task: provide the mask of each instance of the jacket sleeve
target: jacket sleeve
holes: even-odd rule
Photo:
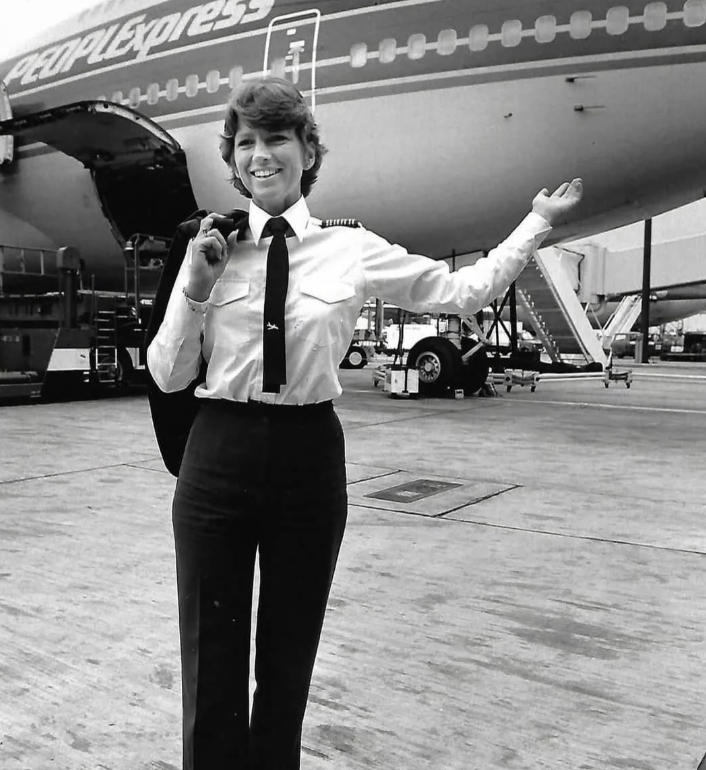
[[[362,266],[368,294],[408,310],[419,312],[445,312],[472,315],[485,307],[505,291],[519,275],[533,253],[552,228],[545,219],[536,213],[530,213],[506,239],[473,265],[451,272],[447,262],[409,253],[401,246],[392,244],[374,233],[363,231],[364,240]]]
[[[163,320],[147,349],[147,365],[154,381],[163,392],[171,392],[183,390],[198,376],[201,364],[201,344],[207,303],[188,303],[183,291],[188,282],[191,256],[191,244],[190,242],[170,294]]]

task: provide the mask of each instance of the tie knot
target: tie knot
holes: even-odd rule
[[[268,221],[265,227],[265,231],[273,236],[281,233],[286,235],[290,228],[287,220],[283,217],[274,217]]]

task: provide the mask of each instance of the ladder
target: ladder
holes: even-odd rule
[[[117,350],[115,343],[115,314],[113,310],[103,310],[96,311],[95,326],[96,332],[94,352],[94,370],[99,383],[106,384],[115,383],[118,369]]]
[[[577,365],[583,365],[596,362],[605,367],[608,363],[608,357],[602,347],[601,341],[588,320],[566,272],[554,250],[549,248],[534,253],[528,264],[516,281],[516,294],[518,302],[523,309],[531,326],[553,362]]]

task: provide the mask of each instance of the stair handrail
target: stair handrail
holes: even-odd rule
[[[546,283],[562,312],[587,360],[595,361],[605,367],[607,363],[607,356],[594,330],[584,312],[580,302],[565,270],[552,248],[535,251],[532,258],[537,265]]]

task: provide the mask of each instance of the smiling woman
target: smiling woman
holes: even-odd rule
[[[245,766],[254,770],[299,770],[302,722],[330,588],[346,524],[347,508],[344,439],[332,402],[342,392],[336,373],[352,338],[360,310],[371,295],[408,310],[474,314],[510,286],[556,220],[574,208],[581,196],[581,180],[563,184],[552,196],[544,189],[533,199],[533,210],[507,239],[476,264],[451,273],[446,263],[410,253],[352,221],[323,222],[310,215],[305,199],[316,180],[324,154],[316,124],[302,94],[289,81],[270,77],[247,80],[227,104],[220,150],[236,188],[250,200],[249,212],[214,213],[185,224],[164,271],[177,281],[160,286],[154,308],[167,306],[163,319],[156,315],[149,329],[158,328],[147,350],[153,406],[176,394],[174,409],[154,424],[170,470],[178,477],[172,508],[176,553],[182,658],[184,770]],[[249,651],[255,554],[260,565],[255,664],[256,686],[249,714]],[[163,438],[185,412],[195,416],[180,454]],[[193,385],[199,408],[177,395]]]

